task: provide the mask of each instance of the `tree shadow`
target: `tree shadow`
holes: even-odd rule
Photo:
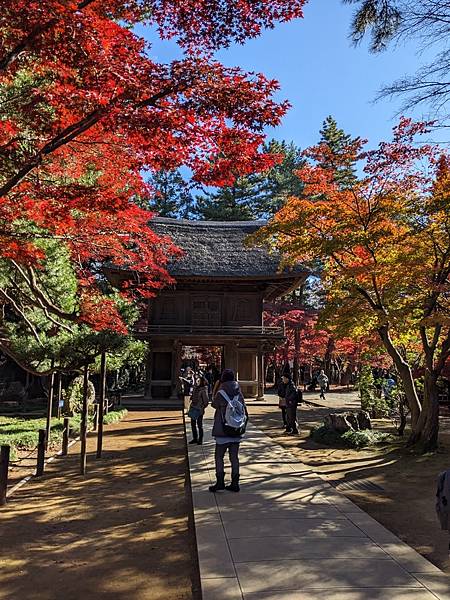
[[[48,467],[45,475],[20,489],[1,512],[2,531],[0,584],[5,598],[32,598],[38,600],[93,598],[159,598],[163,599],[182,598],[200,600],[200,588],[191,515],[191,496],[187,471],[184,429],[179,413],[159,418],[152,414],[150,420],[135,412],[123,423],[109,427],[105,432],[105,451],[102,460],[95,459],[95,438],[89,439],[88,470],[85,478],[78,475],[79,457],[75,453],[57,460]],[[48,566],[52,569],[50,578],[42,576]]]

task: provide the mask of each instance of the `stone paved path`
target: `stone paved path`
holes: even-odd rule
[[[310,469],[287,454],[284,449],[259,430],[251,426],[241,448],[242,485],[240,494],[225,492],[212,494],[206,489],[214,479],[214,442],[208,436],[203,446],[188,446],[203,600],[437,600],[450,599],[449,578],[429,562],[329,485]],[[211,429],[211,413],[206,413],[205,432]]]
[[[328,408],[331,410],[360,410],[361,406],[358,393],[354,391],[340,391],[338,392],[333,390],[326,394],[325,400],[320,399],[320,394],[317,390],[313,392],[309,391],[303,392],[304,402],[317,406]],[[278,406],[278,398],[274,391],[270,391],[265,394],[264,401],[256,401],[248,400],[249,405],[269,405]]]

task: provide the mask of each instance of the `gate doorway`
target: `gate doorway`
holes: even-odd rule
[[[181,368],[185,369],[190,366],[195,372],[205,372],[209,369],[213,371],[215,379],[219,377],[224,367],[224,347],[216,345],[214,346],[196,346],[184,345],[182,348],[182,353]]]

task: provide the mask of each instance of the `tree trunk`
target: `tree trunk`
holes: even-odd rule
[[[324,370],[329,379],[330,384],[332,381],[333,376],[332,369],[332,356],[334,349],[335,343],[334,345],[334,340],[331,336],[328,341],[326,350],[324,358]]]
[[[300,332],[298,328],[299,327],[295,327],[294,332],[294,347],[293,370],[293,381],[296,386],[300,385],[299,384],[299,364],[298,357],[300,349]]]
[[[399,426],[397,432],[400,437],[403,437],[407,422],[407,418],[405,410],[405,401],[402,394],[402,396],[399,401]]]
[[[411,425],[413,433],[418,425],[419,418],[422,411],[422,407],[418,396],[417,391],[410,366],[403,358],[394,345],[390,337],[388,325],[379,327],[378,332],[388,353],[393,360],[403,384],[406,400],[410,409],[411,415]]]
[[[424,452],[428,452],[436,450],[438,443],[439,421],[439,388],[437,384],[438,376],[436,372],[431,372],[427,370],[425,373],[424,388],[424,401],[422,411],[423,418],[420,419],[421,428],[417,433],[419,437],[417,441],[420,445]]]

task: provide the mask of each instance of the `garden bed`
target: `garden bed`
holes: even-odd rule
[[[39,429],[46,429],[46,418],[0,417],[0,445],[11,445],[11,460],[19,460],[37,447],[39,434]],[[52,418],[49,445],[49,449],[54,449],[61,444],[64,430],[63,419]],[[118,422],[127,415],[127,409],[120,409],[105,414],[103,421],[106,425]],[[79,435],[81,427],[81,416],[77,415],[70,418],[70,429],[72,438]],[[91,416],[88,421],[92,426],[93,420]]]

